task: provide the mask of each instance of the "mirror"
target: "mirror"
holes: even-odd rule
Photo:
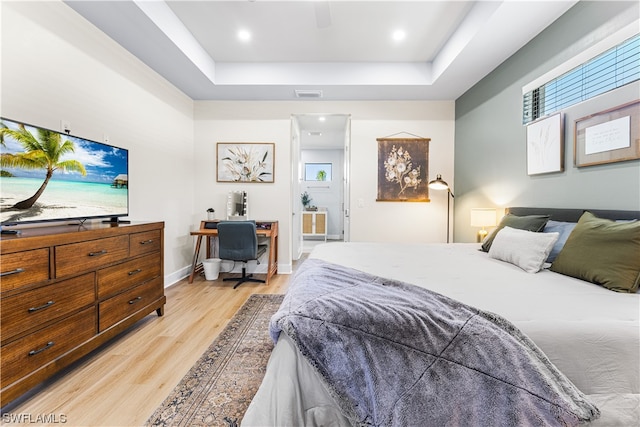
[[[227,220],[248,220],[248,200],[246,191],[233,191],[228,193],[227,208]]]

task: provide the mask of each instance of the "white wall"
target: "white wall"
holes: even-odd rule
[[[189,232],[193,220],[194,184],[194,163],[192,101],[61,2],[50,2],[1,2],[1,83],[0,110],[3,117],[52,129],[60,129],[61,119],[71,122],[71,134],[101,142],[107,134],[110,144],[129,149],[130,201],[130,219],[144,221],[165,221],[165,283],[169,284],[184,274],[184,267],[189,264],[194,244]]]
[[[350,190],[351,218],[351,241],[445,242],[446,238],[446,193],[432,192],[432,203],[406,203],[376,202],[377,186],[377,138],[402,133],[401,137],[410,136],[405,133],[431,138],[430,152],[429,179],[433,179],[438,172],[453,187],[454,118],[454,102],[450,101],[311,102],[261,101],[195,101],[195,150],[197,155],[194,161],[197,185],[196,212],[202,216],[211,204],[217,211],[224,207],[227,192],[242,188],[248,191],[250,199],[250,215],[255,219],[278,220],[280,224],[279,249],[279,270],[283,272],[290,268],[291,252],[291,204],[300,202],[298,193],[292,201],[290,115],[317,113],[351,115],[351,186]],[[276,146],[275,164],[275,184],[217,184],[215,177],[215,142],[274,142]]]
[[[130,149],[130,219],[145,221],[165,221],[165,283],[169,284],[188,273],[193,249],[193,238],[189,234],[205,216],[206,208],[214,207],[220,216],[224,211],[227,191],[244,188],[250,193],[250,215],[255,218],[280,221],[279,255],[280,273],[291,270],[291,212],[292,206],[291,115],[313,113],[351,114],[351,241],[445,241],[446,194],[433,194],[431,203],[376,203],[377,138],[404,132],[432,138],[430,154],[430,179],[440,172],[453,186],[454,102],[450,101],[427,102],[419,101],[342,102],[192,101],[62,2],[1,2],[1,79],[0,112],[5,117],[58,130],[62,119],[70,122],[72,134],[101,141],[107,133],[111,144]],[[272,142],[276,143],[275,164],[275,183],[246,185],[215,183],[215,142]]]
[[[290,124],[288,120],[261,120],[257,126],[254,120],[219,120],[215,118],[217,112],[205,109],[200,105],[196,110],[195,135],[197,154],[193,161],[196,184],[194,226],[205,217],[207,207],[213,207],[220,218],[225,218],[227,195],[229,191],[243,190],[248,192],[248,211],[250,219],[261,220],[279,220],[278,254],[279,273],[291,272],[290,239],[289,227],[291,214],[290,167],[289,137],[290,133]],[[275,142],[275,159],[274,183],[255,183],[251,184],[233,183],[216,183],[216,142]],[[201,120],[202,114],[210,116],[211,120]]]
[[[454,124],[450,117],[453,113],[453,102],[425,104],[424,120],[352,120],[351,185],[351,241],[401,242],[446,242],[446,233],[447,193],[440,191],[430,191],[430,203],[398,202],[376,202],[377,192],[377,138],[404,132],[431,139],[429,147],[429,180],[435,179],[436,174],[441,174],[443,179],[453,188],[454,184],[453,154],[454,150]],[[398,137],[411,137],[404,133]]]

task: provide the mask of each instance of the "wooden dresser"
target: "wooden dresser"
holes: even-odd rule
[[[2,236],[0,242],[0,362],[0,406],[4,406],[53,374],[101,345],[153,311],[162,317],[166,298],[164,294],[163,242],[164,222],[108,225],[99,223],[80,226],[55,226],[24,229],[19,236]]]

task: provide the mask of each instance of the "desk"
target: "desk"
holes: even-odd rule
[[[269,249],[267,273],[266,284],[268,284],[271,277],[277,273],[277,258],[278,248],[277,244],[278,240],[278,221],[256,221],[257,229],[256,234],[260,237],[267,237],[270,239],[269,244]],[[210,223],[215,221],[202,221],[200,225],[200,229],[196,231],[192,231],[190,234],[197,237],[192,263],[191,273],[189,277],[189,283],[192,283],[194,276],[202,270],[202,264],[197,264],[203,236],[207,238],[207,250],[206,254],[208,259],[210,256],[211,238],[215,238],[218,234],[218,230],[214,228],[205,228],[206,223]]]

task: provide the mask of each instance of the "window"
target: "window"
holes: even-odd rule
[[[565,108],[640,79],[640,35],[636,35],[568,72],[525,94],[523,98],[523,124],[529,123],[539,118],[561,110]]]
[[[305,181],[331,181],[332,177],[332,163],[305,163]]]

